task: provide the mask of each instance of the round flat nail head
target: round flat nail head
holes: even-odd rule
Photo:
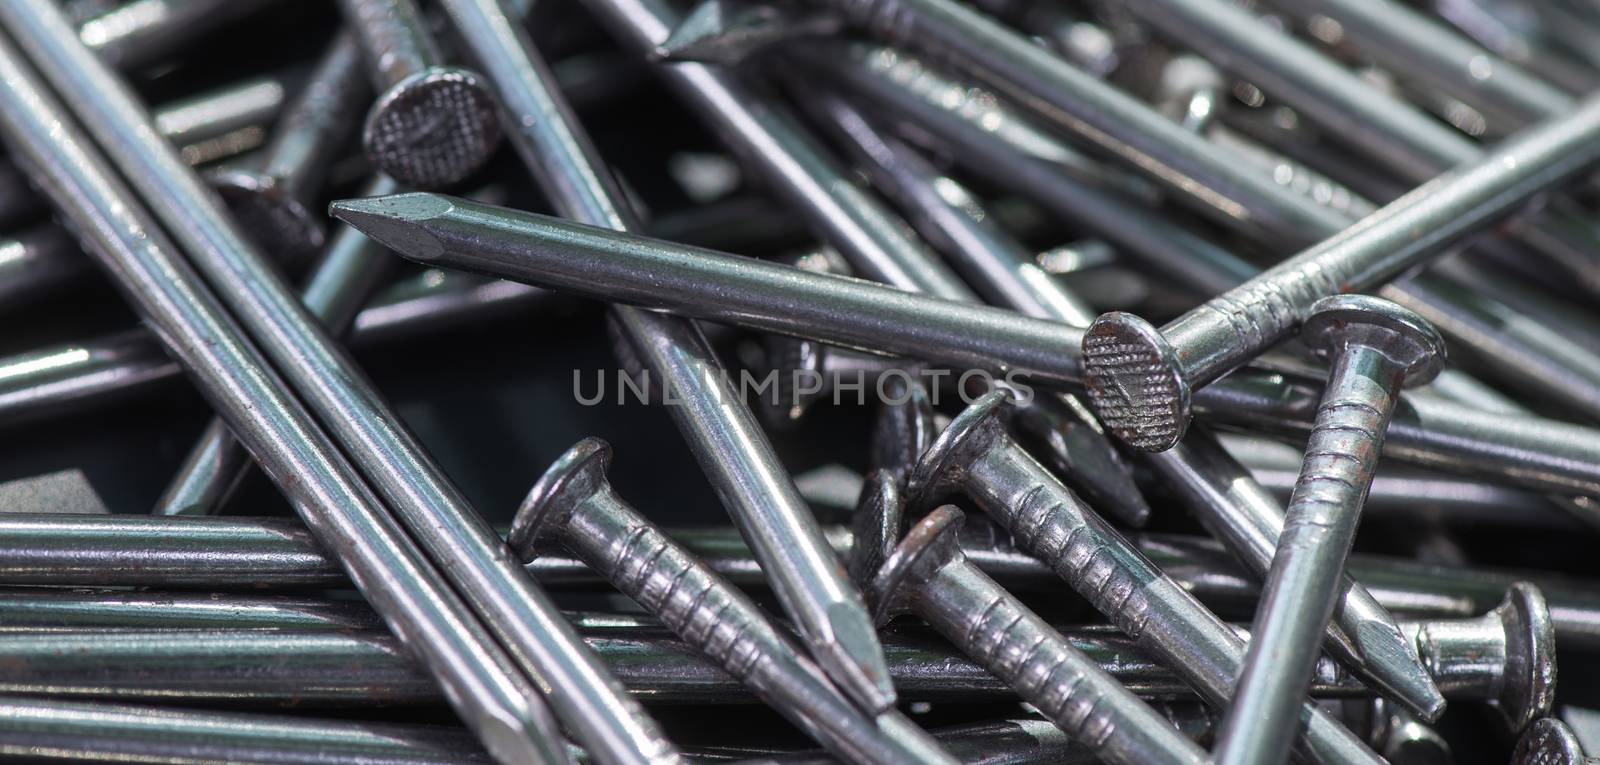
[[[963,512],[952,506],[944,506],[935,510],[912,527],[887,558],[864,592],[873,619],[880,625],[906,610],[908,597],[914,597],[913,585],[930,577],[941,567],[962,553],[957,539],[964,517]]]
[[[368,115],[363,132],[363,145],[374,164],[404,185],[419,189],[436,189],[464,179],[487,161],[502,138],[495,98],[479,75],[468,70],[440,67],[419,72],[394,85],[377,99]]]
[[[1083,346],[1086,387],[1095,410],[1105,425],[1127,443],[1143,451],[1158,452],[1174,447],[1185,433],[1190,416],[1190,388],[1173,349],[1155,326],[1135,315],[1115,311],[1098,317],[1084,335]]]
[[[1320,358],[1327,360],[1336,356],[1350,343],[1358,343],[1377,350],[1405,368],[1404,386],[1409,387],[1430,382],[1443,370],[1446,355],[1443,339],[1430,323],[1417,314],[1390,301],[1366,295],[1348,294],[1325,297],[1317,301],[1301,327],[1300,335],[1304,343]]]
[[[612,453],[610,445],[602,439],[590,437],[580,441],[555,461],[530,489],[513,518],[507,537],[507,543],[521,561],[532,561],[540,537],[548,528],[549,523],[565,517],[577,506],[605,486]]]
[[[971,463],[1006,433],[1007,393],[998,390],[985,395],[970,405],[948,425],[923,455],[912,472],[907,485],[907,506],[911,508],[928,507],[958,487],[964,479],[964,472]]]
[[[314,213],[285,190],[276,177],[249,170],[236,168],[224,168],[207,175],[210,184],[218,193],[242,228],[260,245],[281,261],[297,260],[315,253],[324,246],[326,234],[322,215]]]

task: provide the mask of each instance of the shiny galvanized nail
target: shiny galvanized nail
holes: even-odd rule
[[[507,542],[523,560],[532,560],[538,541],[551,538],[579,556],[617,588],[661,619],[670,629],[834,753],[851,761],[889,764],[900,762],[956,762],[908,719],[893,709],[873,718],[862,713],[826,680],[826,675],[741,592],[721,578],[616,495],[606,478],[611,452],[607,443],[590,437],[567,451],[534,485],[512,521]]]
[[[302,301],[334,335],[344,333],[359,307],[389,269],[390,260],[381,247],[363,235],[347,227],[340,230],[302,291]],[[207,515],[219,511],[252,463],[248,453],[230,432],[220,417],[208,425],[151,511],[156,515]],[[393,193],[397,184],[381,175],[362,190],[364,197]],[[262,186],[262,204],[277,204],[270,200],[279,192],[288,193],[288,187],[275,187],[277,192]],[[303,212],[298,202],[290,202]],[[320,238],[321,226],[315,225]]]
[[[806,272],[795,268],[624,234],[531,213],[507,210],[433,194],[405,194],[376,199],[336,201],[330,213],[401,254],[433,265],[482,272],[609,301],[637,305],[851,347],[942,362],[951,366],[1025,375],[1028,381],[1064,385],[1080,380],[1080,330],[982,305],[938,299],[856,279]]]
[[[286,100],[286,89],[280,78],[267,77],[252,79],[168,103],[157,108],[152,116],[158,131],[180,149],[187,163],[194,165],[236,155],[256,148],[265,134],[265,126],[275,118]],[[45,216],[47,205],[8,158],[0,158],[0,226],[7,227]],[[20,257],[41,263],[77,258],[76,248],[52,246],[23,253]]]
[[[1512,765],[1594,765],[1600,758],[1588,756],[1581,743],[1566,723],[1556,718],[1545,718],[1538,721],[1520,737],[1511,759]]]
[[[1332,367],[1272,563],[1267,576],[1246,661],[1236,689],[1235,701],[1219,737],[1218,760],[1232,764],[1283,762],[1289,755],[1293,731],[1287,724],[1303,695],[1309,670],[1318,655],[1316,635],[1324,630],[1338,597],[1337,588],[1382,447],[1383,436],[1400,387],[1426,383],[1438,374],[1445,362],[1443,340],[1423,319],[1387,301],[1360,295],[1324,297],[1313,305],[1301,329],[1302,339]]]
[[[1203,750],[1177,732],[1167,721],[1114,680],[1052,628],[964,558],[955,538],[963,518],[959,510],[947,506],[936,510],[912,528],[884,559],[868,586],[868,595],[880,623],[903,613],[914,613],[1014,688],[1016,692],[1073,738],[1088,745],[1101,759],[1121,765],[1209,762]],[[885,472],[868,483],[865,512],[873,514],[890,536],[897,531],[903,510],[897,488]]]
[[[292,630],[333,630],[382,629],[382,620],[364,602],[293,596],[247,596],[213,593],[157,592],[131,592],[111,590],[46,590],[14,589],[0,591],[0,631],[12,632],[47,629],[108,627],[125,628],[237,629],[263,627]]]
[[[1250,162],[1207,142],[1126,94],[1066,64],[991,19],[948,0],[883,0],[869,3],[836,3],[892,40],[902,40],[981,79],[1053,127],[1095,145],[1166,188],[1172,195],[1247,236],[1273,247],[1302,247],[1342,231],[1350,221],[1336,211],[1280,185]],[[1531,376],[1543,391],[1573,403],[1593,405],[1600,390],[1600,363],[1571,344],[1553,351],[1546,342],[1514,347],[1523,358],[1538,363],[1539,373]],[[1429,304],[1429,319],[1468,311],[1438,289],[1423,292],[1406,283],[1385,290],[1391,297]],[[1183,412],[1149,417],[1142,407],[1127,407],[1129,414],[1143,423],[1109,424],[1129,434],[1138,428],[1172,431],[1151,440],[1162,445],[1180,433]],[[1451,337],[1469,347],[1479,339],[1469,331]],[[1519,335],[1518,322],[1508,322],[1499,335]],[[1526,369],[1504,365],[1506,375],[1524,374]],[[1161,399],[1175,406],[1183,403],[1175,393]],[[1485,358],[1493,359],[1500,348],[1486,348]],[[1527,233],[1537,234],[1550,227],[1535,226]],[[1343,132],[1360,134],[1360,126]],[[1593,275],[1590,267],[1579,276]]]
[[[400,761],[412,765],[467,765],[496,762],[465,731],[455,728],[218,712],[171,708],[75,702],[17,697],[0,698],[0,756],[30,759],[45,751],[67,761],[159,764],[196,761],[260,763],[264,765],[391,765]]]
[[[57,89],[71,97],[84,122],[127,175],[141,178],[145,199],[184,246],[192,264],[203,272],[294,389],[321,418],[366,478],[490,630],[502,641],[525,678],[539,678],[538,688],[592,757],[631,762],[672,754],[640,707],[628,699],[543,592],[512,559],[498,535],[466,501],[342,350],[332,341],[275,270],[221,209],[217,200],[152,130],[131,90],[78,43],[52,3],[30,1],[0,7],[0,19],[22,41]],[[526,723],[489,746],[509,748],[508,758],[556,757],[548,736],[533,736]],[[544,710],[539,698],[526,698],[523,706]],[[488,719],[468,719],[474,726]]]
[[[30,162],[46,192],[73,220],[104,266],[138,305],[265,468],[309,524],[335,552],[375,607],[446,686],[463,719],[499,757],[516,762],[561,762],[566,756],[561,736],[534,689],[385,511],[370,490],[261,357],[151,219],[82,135],[9,43],[0,44],[0,75],[8,86],[0,89],[0,125],[14,153]],[[53,3],[25,8],[15,3],[0,10],[10,33],[56,50],[76,51],[76,59],[53,70],[63,79],[99,71],[112,77],[76,39]],[[159,135],[146,123],[141,133],[146,146],[159,147],[177,174],[188,172]],[[35,21],[45,26],[34,34],[17,34]],[[109,98],[115,87],[94,91],[93,99]],[[182,209],[186,217],[206,208],[201,204]],[[140,113],[124,92],[128,112]],[[92,97],[79,92],[78,106]],[[155,173],[140,176],[152,184]]]
[[[425,189],[441,187],[461,181],[488,161],[501,139],[501,125],[491,88],[476,71],[444,64],[444,58],[414,0],[340,0],[340,6],[365,57],[372,82],[379,95],[367,115],[361,136],[366,152],[374,165],[406,186]]]
[[[900,219],[850,175],[783,105],[745,85],[736,71],[694,63],[677,63],[660,65],[657,70],[678,97],[715,127],[728,146],[796,211],[804,216],[813,230],[849,261],[859,275],[899,287],[953,300],[976,300],[975,294],[915,237],[909,235]],[[603,0],[591,4],[614,34],[637,53],[647,55],[668,38],[669,31],[680,22],[676,12],[657,0]]]
[[[1521,582],[1512,584],[1501,603],[1484,616],[1473,619],[1412,622],[1404,626],[1435,673],[1440,687],[1450,694],[1483,699],[1502,716],[1511,732],[1521,731],[1553,710],[1557,674],[1555,638],[1552,614],[1543,595],[1535,585]]]
[[[1201,51],[1331,132],[1346,133],[1360,139],[1345,142],[1349,148],[1411,184],[1421,184],[1446,171],[1482,160],[1486,152],[1478,143],[1410,104],[1385,94],[1355,72],[1229,3],[1210,0],[1141,0],[1128,6],[1135,14],[1181,44]],[[1512,232],[1524,249],[1541,256],[1541,261],[1591,292],[1600,288],[1594,252],[1600,245],[1600,230],[1587,212],[1572,209],[1569,202],[1556,201],[1513,225]],[[1369,38],[1374,46],[1385,47],[1389,35],[1369,32],[1379,26],[1396,35],[1417,26],[1403,18],[1389,18],[1346,31],[1352,39]],[[1572,101],[1561,95],[1563,103],[1541,115],[1553,120],[1572,110]],[[1429,46],[1400,45],[1401,56],[1428,56]],[[1499,71],[1488,61],[1480,61],[1477,72],[1488,82]],[[1350,18],[1352,2],[1344,2],[1326,18]],[[1420,71],[1427,67],[1412,64],[1404,72]]]
[[[1554,116],[1569,109],[1573,99],[1537,75],[1484,49],[1422,12],[1397,3],[1351,0],[1311,3],[1294,0],[1273,0],[1271,6],[1287,12],[1303,23],[1317,15],[1337,23],[1342,32],[1337,39],[1403,79],[1457,98],[1500,124],[1517,126]]]
[[[1318,298],[1375,287],[1527,200],[1600,159],[1600,98],[1594,98],[1566,116],[1529,131],[1491,152],[1484,161],[1446,174],[1387,206],[1347,233],[1310,248],[1159,329],[1134,315],[1114,313],[1100,317],[1086,334],[1084,350],[1090,396],[1103,420],[1130,444],[1147,451],[1167,450],[1182,437],[1190,416],[1190,391],[1236,368],[1292,332]]]
[[[649,312],[617,307],[609,315],[628,349],[685,403],[668,408],[694,455],[763,565],[784,608],[799,629],[813,655],[836,683],[860,706],[875,713],[893,704],[895,695],[866,609],[829,551],[814,518],[752,414],[729,384],[727,374],[697,328],[690,323]],[[444,7],[478,64],[488,72],[510,119],[509,140],[544,188],[555,206],[573,219],[619,231],[641,228],[623,193],[560,94],[551,70],[539,55],[527,33],[496,0],[446,0]]]
[[[154,63],[217,29],[275,4],[276,0],[132,0],[90,17],[78,20],[78,35],[84,44],[110,65],[126,70]]]
[[[322,56],[299,93],[283,112],[268,143],[254,168],[232,167],[209,172],[208,179],[242,226],[264,250],[281,259],[302,257],[323,247],[325,240],[322,211],[314,207],[322,178],[355,127],[369,90],[361,68],[361,51],[350,34],[340,34]]]
[[[909,492],[912,507],[926,507],[952,491],[964,491],[1000,526],[1012,534],[1020,550],[1037,556],[1140,646],[1163,659],[1218,707],[1226,706],[1245,653],[1244,640],[1162,572],[1011,440],[1004,427],[1004,394],[998,392],[981,399],[955,419],[923,457],[911,479]],[[1302,752],[1321,763],[1375,762],[1378,758],[1346,729],[1317,707],[1303,704],[1297,729],[1302,738]]]

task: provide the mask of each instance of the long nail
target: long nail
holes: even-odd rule
[[[1360,124],[1360,138],[1345,143],[1353,151],[1412,184],[1421,184],[1448,170],[1480,161],[1487,152],[1469,137],[1413,105],[1387,95],[1345,66],[1236,6],[1211,0],[1138,0],[1127,7],[1166,36],[1223,62],[1238,76],[1263,85],[1269,95],[1282,100],[1310,121],[1332,132]],[[1565,201],[1534,212],[1510,231],[1525,249],[1542,256],[1546,267],[1554,267],[1591,291],[1599,289],[1594,252],[1600,245],[1600,231],[1581,209],[1574,213]],[[1414,17],[1403,12],[1380,12],[1363,20],[1357,3],[1342,3],[1325,18],[1354,20],[1358,28],[1344,30],[1348,39],[1364,39],[1369,45],[1393,51],[1382,59],[1450,56],[1442,48],[1402,43],[1397,50],[1385,46],[1395,36],[1428,36]],[[1533,81],[1526,91],[1529,96],[1541,92],[1558,97],[1539,112],[1542,119],[1557,119],[1573,109],[1573,101]],[[1480,50],[1475,55],[1485,88],[1498,76],[1517,77],[1516,67],[1496,68]],[[1428,71],[1428,67],[1409,63],[1404,72]],[[1459,76],[1479,80],[1463,66]],[[1385,29],[1384,33],[1365,35],[1362,30]]]
[[[130,88],[77,43],[52,3],[30,1],[0,8],[0,18],[27,45],[51,80],[73,103],[128,176],[141,177],[145,199],[185,245],[194,266],[214,278],[209,279],[277,368],[341,442],[356,465],[463,596],[488,628],[510,647],[507,652],[526,678],[539,677],[549,702],[595,758],[621,743],[620,762],[671,756],[671,749],[636,703],[630,701],[564,621],[546,594],[512,561],[499,537],[467,502],[365,379],[364,374],[328,337],[275,270],[219,208],[216,200],[151,130]],[[515,747],[516,758],[555,757],[548,736],[531,737],[525,726],[495,745]],[[457,700],[471,700],[476,694],[463,691]],[[544,708],[536,697],[522,702]]]
[[[1034,264],[1032,254],[993,221],[978,201],[956,183],[936,171],[928,161],[897,140],[879,132],[859,110],[835,94],[811,91],[801,88],[802,101],[830,125],[860,164],[866,167],[876,186],[895,200],[917,230],[955,265],[956,269],[992,304],[1007,306],[1028,315],[1083,327],[1093,321],[1093,311],[1084,300],[1064,289],[1038,289],[1030,283],[1052,278]],[[1148,519],[1151,510],[1131,478],[1131,469],[1105,437],[1102,429],[1079,399],[1063,394],[1058,397],[1035,397],[1020,414],[1029,432],[1045,445],[1052,461],[1099,505],[1136,527]]]
[[[47,629],[108,627],[125,628],[241,629],[258,627],[291,630],[337,630],[382,629],[382,621],[365,603],[309,597],[220,595],[214,593],[20,590],[0,590],[0,630],[7,632]]]
[[[65,112],[7,42],[0,45],[0,67],[9,86],[0,91],[0,124],[15,151],[31,163],[50,197],[74,220],[93,250],[220,409],[308,523],[362,585],[364,594],[448,688],[461,716],[498,756],[517,762],[558,762],[567,757],[554,722],[531,686],[383,508],[358,475],[265,362],[188,265],[173,255],[177,251],[104,161],[89,152],[90,141],[73,128]],[[37,55],[63,54],[63,59],[48,59],[59,83],[105,81],[103,87],[76,92],[77,105],[120,103],[123,122],[142,138],[144,146],[164,153],[166,177],[186,178],[188,188],[203,194],[201,185],[143,118],[131,97],[76,39],[55,6],[48,2],[24,8],[20,2],[0,10],[14,35],[38,45]],[[214,203],[202,196],[199,203],[181,208],[186,222]],[[154,187],[162,172],[139,176]],[[86,121],[108,129],[114,120],[104,119]]]
[[[1085,336],[1085,362],[1091,399],[1107,424],[1131,444],[1151,452],[1169,448],[1179,440],[1188,424],[1190,391],[1239,366],[1292,332],[1318,298],[1376,286],[1531,197],[1600,158],[1600,98],[1596,98],[1559,120],[1537,127],[1491,152],[1484,161],[1447,174],[1388,205],[1346,235],[1315,246],[1158,329],[1134,315],[1115,313],[1100,317]],[[1429,230],[1427,238],[1414,238],[1413,230]]]
[[[1157,568],[1106,522],[1093,513],[1008,437],[1003,422],[1004,394],[996,392],[980,400],[955,419],[923,457],[911,481],[912,506],[925,507],[951,491],[962,490],[1015,538],[1020,550],[1038,557],[1144,649],[1167,661],[1215,705],[1225,707],[1246,651],[1243,639]],[[1378,758],[1348,731],[1315,706],[1302,705],[1299,724],[1289,729],[1300,731],[1304,753],[1323,763],[1374,762]]]
[[[1017,693],[1074,738],[1085,743],[1103,759],[1121,765],[1148,763],[1207,763],[1205,753],[1073,647],[1068,641],[965,559],[955,539],[963,517],[954,507],[939,508],[912,528],[886,558],[871,580],[868,596],[881,623],[901,613],[915,613],[1014,688]],[[865,489],[870,495],[865,512],[878,514],[882,525],[895,527],[902,511],[897,488],[884,472]]]
[[[330,213],[406,256],[438,265],[495,274],[516,281],[539,284],[615,302],[638,305],[841,345],[943,362],[955,367],[1024,373],[1029,379],[1067,385],[1080,378],[1079,353],[1070,346],[1082,333],[1062,325],[980,305],[942,300],[885,286],[627,235],[535,214],[494,208],[432,194],[404,194],[386,198],[336,201]],[[663,281],[664,256],[673,261],[674,277]],[[606,289],[595,289],[603,278]]]
[[[320,210],[313,210],[319,183],[356,125],[368,89],[361,67],[361,51],[351,36],[341,33],[323,55],[302,88],[281,116],[255,168],[230,167],[208,173],[208,178],[243,227],[261,247],[278,258],[286,260],[304,256],[321,248],[326,240]]]
[[[949,0],[878,0],[862,3],[833,0],[829,3],[894,40],[901,40],[978,77],[1049,125],[1097,146],[1160,184],[1177,198],[1249,237],[1273,247],[1302,246],[1336,235],[1350,224],[1346,217],[1278,184],[1251,164],[1213,145],[1113,87],[1064,63],[993,20]],[[1156,407],[1125,406],[1125,412],[1140,422],[1107,423],[1127,437],[1143,427],[1153,448],[1172,443],[1187,422],[1186,401],[1188,387],[1157,381],[1148,399],[1160,402]],[[1558,384],[1541,388],[1576,402],[1587,401],[1600,386],[1600,373],[1590,372],[1597,362],[1587,354],[1569,361],[1573,348],[1554,353],[1531,346],[1517,348],[1561,381],[1583,376],[1590,397]],[[1446,314],[1470,312],[1470,306],[1462,306],[1437,289],[1423,294],[1402,283],[1384,292],[1428,302],[1433,311]],[[1452,338],[1469,346],[1478,339],[1469,331]],[[1134,388],[1141,380],[1129,379],[1126,397],[1141,398]],[[1148,344],[1111,342],[1101,348],[1124,345],[1148,351]],[[1568,248],[1580,260],[1594,247]],[[1112,405],[1123,393],[1104,391]],[[1431,238],[1410,243],[1425,246],[1440,241]],[[1161,358],[1140,353],[1150,363],[1160,364]],[[1585,119],[1581,110],[1566,117],[1578,121]],[[1390,241],[1377,248],[1394,255]],[[1595,271],[1591,266],[1577,276],[1585,279]],[[1381,226],[1367,229],[1366,234],[1383,233]],[[1550,226],[1535,226],[1528,233],[1539,233]],[[1430,224],[1426,229],[1449,234]],[[1091,397],[1102,392],[1091,385]]]
[[[156,109],[152,117],[159,132],[177,146],[188,164],[199,164],[235,155],[256,148],[265,132],[265,128],[276,116],[286,100],[286,89],[280,78],[267,77],[252,79],[164,104]],[[0,226],[9,226],[45,216],[47,206],[8,157],[0,160]],[[52,248],[35,253],[41,258],[81,258],[74,247]]]
[[[747,86],[734,71],[695,63],[674,63],[657,66],[657,72],[689,107],[716,126],[735,153],[809,222],[811,228],[843,255],[860,275],[899,287],[953,300],[975,300],[975,294],[919,241],[907,235],[903,222],[848,174],[838,161],[780,104]],[[606,0],[595,5],[601,19],[623,43],[641,55],[647,55],[667,39],[668,31],[680,22],[675,11],[657,0]]]
[[[360,306],[388,269],[389,259],[379,246],[366,237],[346,227],[341,230],[311,276],[302,293],[303,302],[333,335],[343,334]],[[252,463],[247,451],[231,434],[222,419],[214,419],[206,428],[151,511],[155,515],[205,515],[218,512]],[[393,193],[397,184],[381,175],[362,190],[364,197]],[[278,199],[304,212],[298,201]],[[263,204],[274,204],[275,194],[268,192]],[[286,194],[291,190],[284,187],[279,190]]]
[[[19,697],[0,698],[0,755],[31,759],[44,750],[64,760],[154,764],[198,759],[271,765],[385,765],[399,761],[419,765],[470,765],[497,762],[459,728],[386,724],[360,721],[309,719],[305,717],[245,714],[156,707],[71,702]]]
[[[669,410],[702,467],[761,560],[785,610],[796,623],[814,657],[851,698],[868,711],[880,711],[893,704],[895,693],[864,606],[828,550],[814,519],[754,417],[728,384],[724,370],[696,328],[686,322],[631,309],[614,309],[610,315],[632,352],[687,403]],[[617,230],[637,229],[638,224],[618,186],[558,92],[552,73],[520,26],[511,22],[494,0],[449,0],[444,6],[475,58],[490,74],[508,114],[514,118],[509,130],[512,145],[544,185],[555,206],[580,221]]]
[[[1292,728],[1285,724],[1298,708],[1320,642],[1314,637],[1324,631],[1338,597],[1338,584],[1382,446],[1384,433],[1400,387],[1429,382],[1445,365],[1443,340],[1423,319],[1387,301],[1357,294],[1320,299],[1311,309],[1301,329],[1303,340],[1332,365],[1332,374],[1320,404],[1303,465],[1284,520],[1272,566],[1268,571],[1247,657],[1219,741],[1219,760],[1229,765],[1284,762],[1292,744]]]
[[[502,138],[496,103],[487,84],[475,71],[444,65],[444,59],[414,0],[339,0],[341,8],[365,56],[373,84],[379,95],[368,113],[362,134],[367,155],[379,169],[407,186],[426,189],[449,185],[465,178],[486,162]]]
[[[861,713],[825,679],[826,675],[762,614],[753,601],[718,576],[615,494],[606,476],[610,458],[609,444],[593,438],[581,442],[557,460],[532,488],[512,522],[507,542],[524,561],[534,558],[534,545],[542,538],[551,538],[575,553],[620,590],[662,620],[673,631],[840,757],[862,762],[954,762],[928,736],[897,711],[890,710],[874,718]]]

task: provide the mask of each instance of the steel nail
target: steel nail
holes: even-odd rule
[[[343,334],[355,317],[356,311],[389,268],[390,260],[380,246],[360,233],[346,227],[339,232],[308,281],[301,297],[307,308],[324,322],[330,333]],[[218,418],[210,422],[151,511],[154,515],[207,515],[219,511],[252,463],[248,452],[230,433],[225,422]],[[288,186],[266,188],[273,182],[257,187],[265,194],[257,200],[267,206],[281,202],[304,212],[299,203],[277,196],[277,192],[290,193]],[[396,184],[383,175],[366,184],[361,194],[371,197],[395,192]],[[321,238],[321,226],[313,223],[317,236]],[[272,230],[283,231],[283,226],[272,226]]]
[[[1114,313],[1100,317],[1085,335],[1085,362],[1091,401],[1109,426],[1132,445],[1149,452],[1168,449],[1180,439],[1188,423],[1190,391],[1235,368],[1291,333],[1319,297],[1374,287],[1408,267],[1423,262],[1446,246],[1540,191],[1577,172],[1600,155],[1600,97],[1564,117],[1528,131],[1491,152],[1484,161],[1443,175],[1368,217],[1370,223],[1304,251],[1159,329],[1133,315]],[[1413,237],[1412,230],[1429,230],[1429,237]],[[1588,148],[1595,156],[1579,156]]]
[[[89,130],[96,133],[126,174],[143,178],[144,198],[185,246],[193,266],[215,278],[209,280],[302,397],[322,418],[375,488],[463,596],[525,674],[539,679],[539,687],[591,756],[609,761],[673,759],[671,747],[581,642],[541,589],[512,560],[499,537],[464,499],[347,356],[331,340],[271,266],[219,208],[217,200],[152,131],[132,91],[75,41],[53,3],[32,1],[0,7],[0,20],[31,52],[61,93],[70,96]],[[514,733],[488,745],[513,747],[508,757],[556,757],[546,736],[533,740],[525,723]],[[544,709],[536,698],[522,700],[526,707]]]
[[[927,734],[894,709],[873,717],[865,716],[828,682],[821,668],[809,660],[792,640],[773,626],[752,600],[724,580],[615,494],[606,476],[611,456],[609,444],[590,437],[567,451],[535,484],[518,510],[508,533],[508,544],[525,562],[535,557],[534,544],[547,537],[570,549],[621,591],[661,619],[670,629],[834,753],[851,761],[881,763],[916,761],[954,763]]]
[[[297,596],[244,596],[213,593],[161,592],[131,592],[112,590],[39,590],[23,589],[0,590],[0,631],[9,632],[67,628],[78,629],[98,627],[135,628],[235,629],[264,627],[291,630],[334,630],[381,629],[384,623],[364,602]]]
[[[340,0],[340,6],[364,54],[372,82],[379,95],[367,114],[362,133],[363,144],[374,165],[406,186],[426,189],[450,185],[466,178],[488,160],[501,139],[501,126],[492,90],[479,74],[464,68],[447,65],[414,0]]]
[[[305,83],[279,119],[272,136],[254,168],[234,167],[217,169],[208,174],[209,183],[218,191],[239,223],[263,249],[279,259],[302,257],[321,248],[326,240],[320,210],[315,210],[315,195],[327,169],[355,127],[368,90],[361,67],[361,51],[350,34],[340,34],[323,55]]]
[[[440,195],[406,194],[377,199],[336,201],[330,213],[403,255],[441,266],[494,274],[516,281],[539,284],[618,303],[633,304],[851,347],[938,361],[957,367],[1026,375],[1029,380],[1065,385],[1080,379],[1079,354],[1071,346],[1082,334],[1067,326],[977,304],[949,301],[860,280],[823,274],[601,229],[530,213],[494,208]],[[662,256],[673,260],[674,278],[664,282]]]
[[[1005,395],[997,392],[979,400],[955,419],[924,455],[912,477],[909,492],[912,507],[926,507],[944,495],[961,489],[1015,538],[1020,550],[1038,557],[1144,649],[1166,661],[1217,706],[1225,707],[1246,651],[1243,639],[1157,568],[1113,528],[1095,514],[1012,441],[1003,425]],[[1305,752],[1319,762],[1375,762],[1377,756],[1321,709],[1303,704],[1298,726]]]
[[[663,64],[655,69],[690,108],[714,125],[733,151],[809,222],[811,228],[850,262],[855,271],[866,278],[952,300],[976,300],[974,293],[915,237],[909,235],[902,220],[851,176],[783,105],[747,86],[735,71],[690,62]],[[638,53],[647,54],[663,42],[680,20],[672,9],[655,0],[603,0],[591,4],[615,35]]]
[[[1333,366],[1333,372],[1321,403],[1264,589],[1247,658],[1237,686],[1235,703],[1225,721],[1219,741],[1219,759],[1229,763],[1268,763],[1286,760],[1292,743],[1291,732],[1284,724],[1303,696],[1305,675],[1317,655],[1315,635],[1323,632],[1337,599],[1336,589],[1383,442],[1383,435],[1400,386],[1428,383],[1444,367],[1444,342],[1426,321],[1390,302],[1357,294],[1323,298],[1313,305],[1300,330],[1306,343]]]
[[[307,522],[339,555],[370,601],[449,689],[462,717],[498,756],[517,762],[559,762],[567,756],[554,722],[532,688],[383,509],[353,469],[276,376],[191,269],[173,254],[177,251],[102,158],[89,152],[87,141],[8,42],[0,43],[0,71],[8,87],[0,89],[0,124],[15,155],[27,158],[51,198],[74,220],[107,271],[116,278],[215,403]],[[51,31],[21,37],[43,45],[46,37],[79,55],[72,63],[55,69],[63,79],[104,67],[80,44],[51,2],[24,9],[19,3],[0,9],[10,35],[37,21]],[[142,134],[147,146],[159,147],[179,174],[187,172],[160,136],[144,123]],[[93,98],[108,97],[114,88],[106,87]],[[139,113],[124,92],[128,112]],[[206,205],[185,207],[185,217]]]
[[[828,550],[815,521],[752,414],[729,384],[725,371],[694,324],[651,313],[618,307],[609,314],[634,354],[686,403],[669,409],[693,453],[764,566],[785,609],[797,625],[814,657],[855,702],[873,713],[892,705],[895,697],[877,640],[861,600]],[[579,221],[620,231],[640,229],[636,217],[559,91],[550,68],[539,55],[525,29],[507,17],[504,6],[494,0],[448,0],[443,5],[477,61],[488,72],[511,121],[508,140],[542,183],[555,206]]]
[[[1099,666],[964,558],[955,540],[963,515],[953,507],[942,507],[912,527],[875,572],[868,588],[868,597],[881,624],[902,613],[914,613],[1003,680],[1073,738],[1086,744],[1101,758],[1120,765],[1209,762],[1203,750],[1176,731],[1165,719],[1102,671]],[[879,473],[865,491],[872,495],[864,510],[877,516],[883,528],[896,528],[902,511],[897,487],[887,473]]]
[[[284,85],[278,78],[268,77],[248,80],[158,106],[152,116],[158,131],[176,146],[190,165],[219,159],[253,149],[265,134],[264,127],[276,117],[286,98]],[[6,158],[0,158],[0,226],[6,227],[45,216],[47,206],[29,184],[29,180]],[[75,256],[74,248],[52,249],[37,252],[39,258],[70,258]]]
[[[72,702],[8,696],[0,701],[0,757],[33,758],[45,751],[70,761],[159,764],[198,759],[266,765],[389,765],[398,761],[413,765],[468,765],[494,762],[464,731],[454,728],[232,713],[170,708]]]
[[[1440,687],[1447,692],[1481,698],[1500,713],[1511,731],[1521,731],[1553,710],[1557,674],[1555,637],[1551,613],[1544,597],[1536,585],[1518,581],[1509,588],[1502,602],[1487,614],[1476,619],[1415,622],[1405,625],[1430,667],[1434,668]],[[1488,668],[1471,669],[1466,665],[1480,661]]]
[[[1142,0],[1128,6],[1137,16],[1182,44],[1202,51],[1294,108],[1299,114],[1331,131],[1361,136],[1347,143],[1349,148],[1412,184],[1423,184],[1442,172],[1482,160],[1487,151],[1454,128],[1400,99],[1388,96],[1356,73],[1232,4],[1207,0]],[[1600,231],[1586,213],[1572,211],[1561,201],[1529,215],[1527,221],[1514,225],[1512,231],[1518,242],[1592,293],[1600,287],[1593,251],[1600,245]],[[1360,30],[1345,30],[1352,39],[1367,39],[1375,47],[1418,26],[1391,12],[1379,24],[1357,24]],[[1386,61],[1398,55],[1414,59],[1443,53],[1439,48],[1406,44],[1403,53],[1384,55]],[[1512,67],[1497,69],[1479,53],[1478,73],[1488,82],[1501,75],[1513,77]],[[1554,120],[1570,112],[1574,105],[1565,95],[1540,116]],[[1326,16],[1355,21],[1351,3],[1345,1]],[[1415,62],[1404,68],[1404,74],[1425,71],[1428,67]],[[1527,84],[1529,96],[1541,88],[1537,82]]]

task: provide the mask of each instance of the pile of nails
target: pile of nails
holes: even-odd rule
[[[1582,0],[452,0],[5,0],[0,3],[0,313],[0,761],[374,765],[441,763],[1091,763],[1158,765],[1582,764],[1600,751],[1600,267],[1600,7]]]

